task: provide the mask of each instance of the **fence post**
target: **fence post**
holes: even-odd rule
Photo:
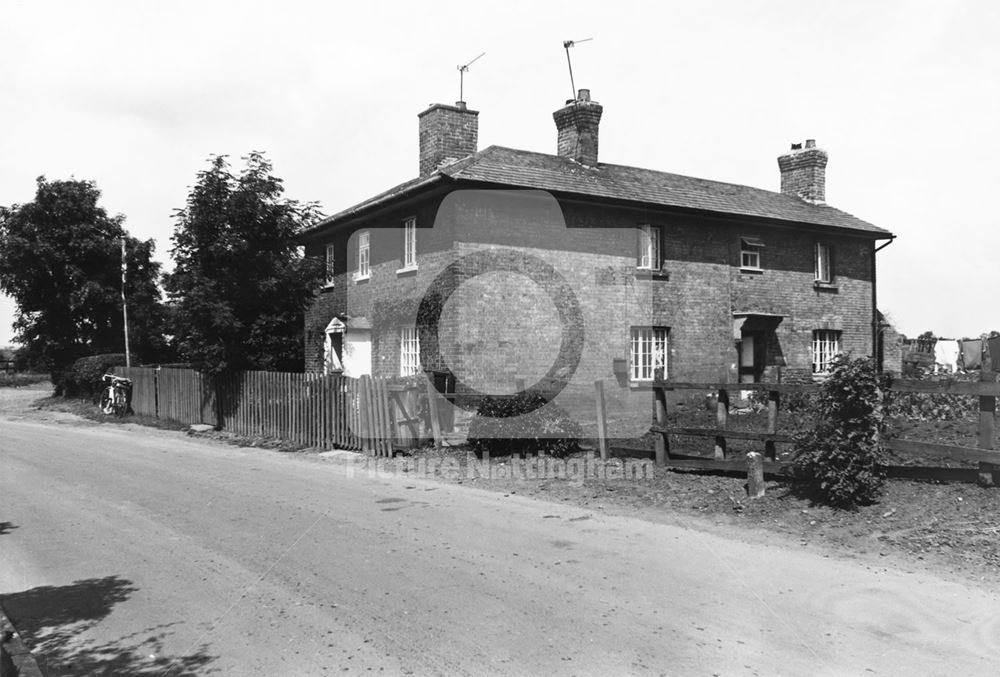
[[[728,391],[724,388],[718,389],[718,400],[716,410],[717,428],[721,430],[726,430],[728,426],[728,418],[729,400]],[[724,460],[726,456],[726,440],[724,436],[716,436],[715,441],[714,458],[717,460]]]
[[[662,427],[666,425],[667,421],[666,392],[664,388],[654,385],[655,416],[657,425]],[[655,465],[660,466],[665,465],[669,454],[667,446],[667,437],[666,433],[660,433],[654,438],[655,450]]]
[[[372,424],[370,407],[369,388],[369,376],[365,375],[361,375],[359,379],[359,400],[361,431],[361,441],[362,451],[368,455],[375,455],[371,443],[372,435]]]
[[[778,413],[780,402],[780,391],[768,391],[768,416],[767,433],[776,434],[778,429]],[[774,440],[765,440],[765,455],[772,460],[776,460],[776,450]]]
[[[602,461],[606,461],[608,457],[607,425],[606,406],[603,384],[603,380],[595,380],[595,390],[597,414],[598,447]]]
[[[978,448],[990,450],[994,449],[996,398],[995,396],[979,396],[979,405]],[[981,370],[980,379],[983,382],[996,382],[995,372],[985,370]]]
[[[763,456],[758,452],[749,452],[746,456],[748,467],[748,481],[747,490],[750,498],[761,498],[765,496],[765,488],[763,472]]]
[[[426,392],[428,400],[428,408],[435,450],[440,450],[442,446],[442,438],[437,396],[437,391],[432,382],[433,374],[428,373],[426,383]]]

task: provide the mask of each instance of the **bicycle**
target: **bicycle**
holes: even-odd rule
[[[114,414],[123,418],[129,410],[132,383],[130,379],[116,376],[112,374],[105,374],[102,378],[103,388],[99,406],[101,411],[106,415]]]

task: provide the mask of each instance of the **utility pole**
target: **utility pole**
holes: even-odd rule
[[[128,322],[126,294],[126,274],[127,270],[126,249],[126,238],[124,234],[121,237],[121,269],[122,275],[121,294],[123,309],[124,340],[125,344],[125,348],[126,368],[131,366],[129,341]]]

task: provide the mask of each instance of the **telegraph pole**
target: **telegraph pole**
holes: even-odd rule
[[[121,237],[121,271],[122,275],[121,282],[121,295],[123,307],[123,314],[124,336],[125,349],[126,367],[131,367],[129,340],[128,323],[126,292],[126,274],[127,270],[126,249],[126,238],[124,234]]]

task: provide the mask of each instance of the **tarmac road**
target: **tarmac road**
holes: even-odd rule
[[[923,574],[886,570],[796,550],[785,542],[766,547],[699,531],[403,476],[374,476],[322,458],[227,446],[170,432],[83,422],[64,415],[46,419],[17,413],[24,394],[4,394],[0,409],[0,601],[49,674],[180,675],[321,675],[334,673],[568,675],[996,675],[1000,644],[1000,595]]]

